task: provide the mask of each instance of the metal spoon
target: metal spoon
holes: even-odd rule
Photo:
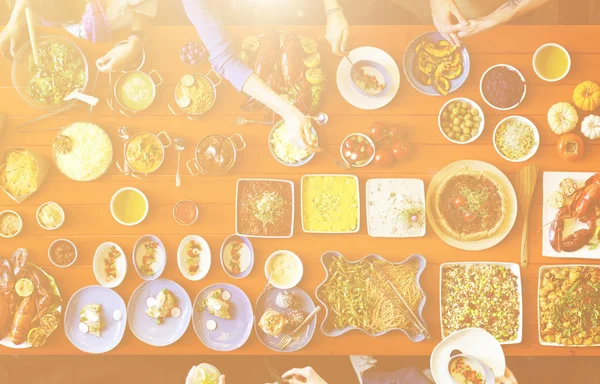
[[[177,137],[179,138],[174,138],[174,146],[178,154],[177,166],[176,177],[176,187],[180,187],[181,183],[180,176],[180,161],[181,153],[184,149],[185,147],[183,138]]]
[[[328,121],[328,116],[325,112],[321,112],[314,116],[310,116],[308,117],[314,120],[321,126],[325,125]]]
[[[118,136],[122,139],[125,144],[129,138],[129,136],[127,132],[127,127],[125,126],[120,126],[117,131]],[[123,172],[126,176],[130,174],[130,172],[127,161],[126,156],[125,149],[124,151],[123,168],[124,166]]]

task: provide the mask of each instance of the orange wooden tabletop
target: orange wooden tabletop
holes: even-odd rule
[[[63,126],[73,121],[90,120],[106,129],[113,141],[116,159],[123,155],[116,132],[118,126],[125,125],[133,132],[168,132],[171,137],[183,137],[187,144],[181,162],[190,158],[199,139],[212,132],[241,133],[248,143],[233,170],[221,177],[191,176],[184,170],[181,188],[175,188],[176,151],[169,148],[163,166],[145,182],[121,175],[114,163],[107,175],[94,182],[80,183],[70,181],[53,166],[39,191],[19,205],[0,193],[0,210],[13,209],[21,215],[26,226],[17,238],[0,240],[0,255],[8,258],[17,247],[27,247],[33,261],[55,277],[65,300],[82,287],[96,284],[91,265],[95,249],[102,242],[115,241],[130,255],[138,236],[150,233],[159,236],[167,248],[169,256],[163,277],[175,280],[185,288],[192,299],[205,286],[219,282],[237,284],[254,303],[266,283],[262,267],[269,254],[280,249],[290,249],[303,259],[305,274],[300,286],[314,297],[314,290],[326,275],[319,259],[324,251],[335,250],[354,260],[372,252],[398,262],[414,252],[424,255],[429,262],[421,280],[427,295],[424,315],[434,340],[414,344],[399,331],[374,339],[357,331],[335,338],[325,337],[318,329],[310,344],[297,354],[366,354],[429,355],[440,339],[439,294],[439,265],[451,261],[488,261],[519,262],[522,221],[520,214],[512,232],[498,245],[486,251],[470,252],[452,248],[437,237],[428,224],[426,237],[410,239],[382,239],[368,237],[364,209],[364,186],[369,177],[414,177],[423,179],[427,185],[436,173],[449,163],[464,159],[481,160],[497,166],[513,181],[522,165],[502,160],[492,147],[492,128],[505,116],[514,114],[525,115],[539,127],[541,139],[540,150],[530,162],[540,165],[540,174],[531,212],[530,235],[530,266],[523,270],[524,328],[523,343],[504,347],[507,355],[595,355],[598,349],[543,347],[538,342],[536,299],[538,270],[541,265],[564,263],[568,260],[541,257],[542,195],[540,186],[542,171],[598,171],[600,142],[587,141],[588,152],[583,162],[565,163],[558,158],[555,150],[556,138],[547,125],[546,112],[557,101],[570,101],[574,86],[584,80],[599,80],[600,47],[590,41],[600,33],[600,26],[506,26],[465,40],[471,57],[471,73],[465,85],[451,97],[464,96],[476,101],[485,110],[486,126],[481,137],[473,144],[462,146],[449,143],[438,131],[437,115],[440,108],[450,97],[430,97],[420,94],[409,85],[403,73],[399,93],[389,105],[377,111],[361,111],[345,102],[335,87],[335,72],[340,59],[329,54],[323,27],[276,27],[318,39],[329,86],[321,109],[329,114],[331,122],[318,130],[320,139],[331,153],[338,154],[340,141],[351,132],[366,132],[373,120],[396,123],[408,129],[416,151],[409,160],[389,168],[368,167],[354,170],[360,181],[363,213],[360,233],[350,235],[326,235],[304,234],[301,229],[298,198],[296,202],[295,234],[292,239],[257,239],[252,241],[256,252],[256,265],[249,277],[235,281],[224,273],[218,261],[218,251],[224,239],[235,231],[234,214],[236,180],[241,177],[283,178],[293,181],[298,197],[301,175],[311,173],[339,173],[331,159],[318,155],[307,165],[297,168],[284,167],[273,159],[267,147],[269,127],[255,125],[237,126],[234,117],[242,115],[238,107],[246,98],[226,82],[219,86],[215,108],[198,121],[172,116],[166,105],[174,99],[174,87],[179,78],[191,69],[179,61],[179,50],[186,42],[199,40],[192,27],[155,27],[147,34],[145,71],[156,69],[164,79],[152,107],[132,119],[117,114],[112,120],[110,108],[102,101],[89,119],[85,107],[26,128],[39,129]],[[26,146],[44,155],[51,163],[51,144],[56,132],[18,133],[15,126],[42,113],[27,105],[11,87],[9,60],[0,60],[0,112],[8,116],[0,140],[0,152],[12,146]],[[479,79],[486,68],[497,63],[512,64],[523,73],[529,85],[526,100],[515,110],[504,113],[490,109],[479,96]],[[404,49],[415,36],[432,29],[426,26],[356,26],[351,29],[351,46],[356,47],[368,45],[382,48],[391,54],[401,67]],[[199,234],[207,240],[213,252],[212,268],[206,278],[198,282],[190,282],[180,274],[174,255],[181,239],[188,234]],[[115,190],[125,186],[135,186],[147,194],[150,202],[150,216],[136,227],[122,227],[110,216],[109,201]],[[558,84],[545,83],[534,74],[531,63],[533,53],[542,43],[557,42],[570,50],[573,62],[569,75]],[[191,327],[176,344],[161,348],[145,345],[127,329],[122,343],[109,354],[213,354],[200,342]],[[57,238],[68,238],[78,246],[79,256],[74,266],[64,269],[53,267],[47,257],[48,245]],[[81,354],[67,339],[61,326],[41,349],[16,350],[0,347],[0,354]],[[36,224],[35,211],[45,201],[54,201],[63,206],[67,218],[63,227],[53,232],[43,230]],[[191,199],[199,205],[200,219],[192,227],[181,227],[172,218],[172,207],[180,199]],[[95,76],[94,61],[109,49],[110,45],[79,42],[90,63],[90,84]],[[125,280],[116,290],[126,302],[136,287],[143,282],[131,267]],[[248,342],[233,354],[273,354],[253,333]],[[271,27],[232,27],[231,31],[238,44],[245,35],[262,33]],[[100,75],[96,95],[105,100],[109,93],[108,76]],[[246,118],[261,117],[258,113],[243,113]],[[210,68],[206,63],[201,70],[206,73]]]

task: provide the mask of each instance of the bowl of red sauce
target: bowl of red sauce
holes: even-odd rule
[[[175,221],[181,225],[187,226],[195,223],[198,217],[198,209],[197,205],[193,202],[189,200],[182,200],[175,205],[173,210],[173,214]]]
[[[483,75],[480,82],[480,89],[481,95],[485,102],[491,107],[497,110],[507,111],[515,108],[522,103],[525,97],[527,88],[525,79],[519,70],[512,66],[505,64],[499,64],[491,67],[486,70]]]
[[[50,246],[48,252],[49,259],[53,265],[61,268],[65,268],[70,266],[74,263],[77,258],[78,254],[77,249],[74,244],[70,241],[66,239],[56,239]]]

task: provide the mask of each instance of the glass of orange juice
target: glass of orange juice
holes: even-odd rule
[[[567,50],[560,45],[553,43],[549,43],[543,45],[537,49],[533,57],[533,67],[536,74],[543,80],[550,82],[555,82],[564,78],[569,72],[571,65],[571,59]]]

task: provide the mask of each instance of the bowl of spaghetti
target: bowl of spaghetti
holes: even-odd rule
[[[420,332],[411,320],[403,304],[394,291],[387,283],[386,278],[389,280],[422,324],[426,326],[422,313],[426,300],[425,294],[418,281],[427,263],[423,256],[415,254],[400,262],[391,262],[376,254],[368,255],[357,261],[348,261],[338,252],[330,251],[322,254],[321,261],[326,271],[325,281],[318,286],[315,293],[317,298],[324,306],[326,314],[321,326],[322,333],[331,337],[337,337],[351,330],[359,330],[374,338],[395,330],[404,332],[411,341],[418,342],[424,340],[425,336]]]

